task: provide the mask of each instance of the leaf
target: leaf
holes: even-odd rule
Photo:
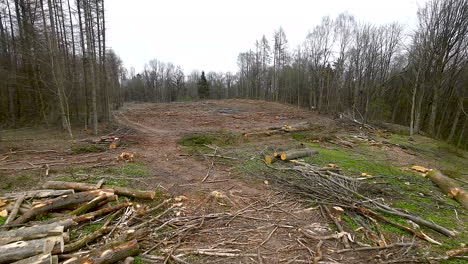
[[[7,217],[8,216],[8,212],[5,208],[4,210],[0,211],[0,217]]]

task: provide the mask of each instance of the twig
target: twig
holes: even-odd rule
[[[24,193],[23,195],[19,196],[16,201],[14,206],[4,225],[6,226],[14,220],[19,210],[19,209],[25,198],[25,197]]]
[[[202,183],[205,182],[208,177],[209,177],[211,169],[213,168],[215,160],[215,157],[213,157],[212,160],[212,162],[207,172],[205,177],[203,178]],[[212,155],[216,155],[218,148],[216,147],[214,151],[214,154]]]
[[[314,260],[313,258],[314,264],[318,264],[318,262],[322,259],[323,255],[322,254],[321,247],[323,243],[323,242],[321,239],[318,244],[316,246],[316,250]]]
[[[276,231],[278,228],[278,226],[275,226],[275,227],[269,234],[265,240],[263,240],[263,242],[256,248],[260,248],[261,247],[270,240],[272,236]]]
[[[352,248],[348,249],[344,249],[335,251],[337,253],[343,253],[353,251],[357,251],[376,250],[382,250],[396,247],[400,247],[413,246],[413,243],[394,243],[396,244],[391,244],[386,246],[380,247],[381,246],[370,247]]]

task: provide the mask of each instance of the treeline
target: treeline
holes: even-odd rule
[[[105,7],[104,0],[1,0],[0,6],[0,121],[3,127],[15,127],[38,123],[49,125],[61,125],[73,138],[71,126],[90,128],[97,134],[98,122],[110,120],[111,110],[119,107],[123,101],[120,78],[123,72],[121,59],[111,50],[107,49],[106,44]]]
[[[286,34],[281,27],[276,31],[271,41],[264,36],[256,42],[253,49],[241,53],[238,57],[239,71],[235,74],[210,72],[206,74],[210,89],[209,98],[250,98],[277,101],[336,115],[345,113],[362,122],[390,122],[409,126],[412,134],[424,132],[434,137],[446,140],[464,148],[468,142],[468,115],[466,110],[468,102],[468,0],[432,0],[417,11],[418,24],[416,30],[409,32],[405,31],[402,25],[395,23],[377,26],[369,23],[358,23],[353,16],[345,13],[335,18],[324,17],[320,24],[312,29],[302,44],[291,50],[288,45]],[[179,77],[184,74],[175,66],[155,67],[150,64],[143,73],[131,78],[130,83],[138,81],[139,89],[134,85],[126,86],[127,98],[134,100],[172,101],[198,97],[197,88],[200,78],[200,72],[193,72],[186,78]]]

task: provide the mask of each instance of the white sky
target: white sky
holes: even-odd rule
[[[422,6],[428,0],[268,0],[126,0],[107,0],[106,6],[107,45],[115,50],[122,59],[127,68],[134,67],[138,73],[146,63],[155,58],[164,62],[171,62],[182,67],[186,73],[195,69],[207,71],[237,71],[237,54],[254,48],[255,40],[260,39],[264,33],[271,42],[274,30],[282,26],[285,31],[291,51],[301,43],[312,28],[319,23],[323,16],[329,15],[333,18],[345,11],[355,16],[358,22],[371,22],[378,25],[397,21],[405,25],[407,30],[414,28],[416,21],[416,13],[418,6]]]

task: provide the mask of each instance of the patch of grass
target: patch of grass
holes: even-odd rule
[[[137,256],[137,257],[134,258],[134,262],[132,263],[137,264],[142,264],[143,263],[141,258]]]
[[[71,232],[70,237],[71,240],[75,240],[79,238],[81,236],[85,236],[94,232],[103,226],[103,224],[90,224],[81,226],[77,229],[73,230],[73,232]]]
[[[101,173],[108,174],[121,176],[130,177],[143,177],[148,176],[152,173],[151,172],[143,163],[124,163],[121,165],[116,167],[112,167],[104,169]]]
[[[232,146],[237,144],[241,142],[242,138],[240,134],[229,132],[221,131],[214,132],[205,134],[199,133],[185,136],[178,140],[178,144],[188,148],[192,150],[206,150],[210,149],[205,145],[216,145],[221,147],[228,146]]]
[[[17,187],[22,187],[31,185],[36,182],[35,175],[27,174],[20,174],[18,175],[0,175],[2,179],[2,181],[0,181],[0,188],[4,190],[12,190],[16,188]]]
[[[0,226],[4,225],[8,217],[0,217]]]
[[[353,230],[355,230],[360,227],[358,224],[356,224],[354,220],[350,217],[346,215],[343,215],[343,219],[349,227],[350,228]]]
[[[73,152],[78,154],[85,153],[92,153],[103,152],[107,149],[106,148],[101,146],[89,144],[90,145],[73,146],[71,149]]]

